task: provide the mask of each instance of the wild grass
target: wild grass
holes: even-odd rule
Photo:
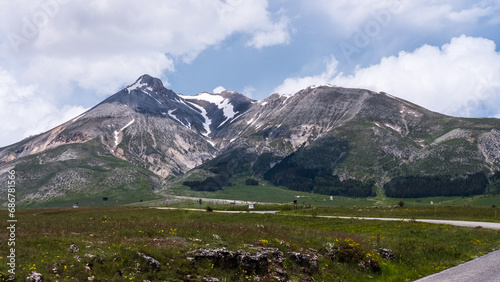
[[[16,272],[18,280],[24,280],[33,270],[41,273],[46,281],[86,281],[94,276],[98,281],[199,281],[206,277],[216,277],[223,281],[256,281],[256,275],[241,268],[224,269],[208,261],[192,263],[186,257],[193,256],[192,251],[202,248],[226,248],[233,251],[242,250],[254,252],[253,248],[266,247],[276,248],[285,253],[283,267],[292,281],[299,281],[305,278],[317,281],[398,281],[413,280],[455,265],[500,248],[499,231],[453,227],[411,222],[381,222],[263,214],[223,214],[211,212],[196,212],[142,208],[107,207],[101,208],[22,210],[17,211],[16,246]],[[362,260],[375,260],[381,265],[380,273],[358,266],[359,261],[337,258],[332,260],[327,254],[327,250],[332,247],[360,255]],[[310,275],[288,257],[287,252],[313,252],[318,255],[319,268]],[[0,276],[6,278],[8,248],[6,240],[2,239],[0,246]],[[376,251],[380,247],[391,249],[397,255],[394,260],[383,259]],[[161,262],[160,270],[155,270],[140,254],[146,254]],[[67,250],[72,243],[80,249],[78,253],[71,253]],[[1,238],[8,238],[7,230],[3,229],[0,234]],[[0,217],[8,218],[6,212],[0,212]]]
[[[473,221],[496,222],[500,222],[500,209],[497,207],[456,207],[452,206],[416,207],[387,207],[358,207],[354,208],[340,207],[315,207],[294,209],[292,208],[286,210],[285,213],[294,214],[317,215],[347,216],[354,217],[372,217],[391,218],[414,219],[432,219],[455,220]]]
[[[266,181],[259,180],[259,186],[249,186],[244,184],[245,179],[249,178],[251,175],[243,175],[231,180],[233,186],[225,187],[221,190],[214,192],[200,192],[191,190],[186,186],[181,185],[181,180],[169,187],[167,191],[171,194],[194,197],[246,201],[264,202],[282,204],[290,204],[296,199],[299,205],[323,206],[328,207],[350,207],[354,206],[359,207],[390,206],[397,205],[399,201],[404,201],[407,206],[418,207],[441,206],[456,206],[460,207],[467,206],[500,206],[500,195],[483,195],[468,197],[437,197],[415,198],[389,198],[384,195],[383,189],[377,189],[377,197],[359,198],[355,198],[339,196],[334,196],[334,200],[330,202],[330,196],[289,190],[283,187],[276,186]]]

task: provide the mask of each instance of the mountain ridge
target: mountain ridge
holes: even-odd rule
[[[367,190],[365,183],[376,183],[380,188],[395,178],[413,175],[424,177],[448,175],[450,179],[465,178],[476,173],[482,173],[489,176],[500,170],[500,119],[468,119],[442,115],[383,92],[328,86],[311,86],[291,95],[274,94],[258,102],[232,90],[214,94],[203,92],[193,96],[180,95],[164,87],[162,81],[145,74],[134,82],[81,115],[46,132],[0,149],[0,178],[5,177],[8,169],[25,166],[26,172],[41,176],[28,180],[50,183],[54,187],[73,187],[60,174],[77,175],[96,174],[101,170],[112,178],[114,166],[96,160],[105,158],[108,163],[117,158],[117,171],[146,169],[154,174],[141,173],[139,178],[130,182],[147,183],[159,191],[165,181],[192,170],[208,171],[218,180],[211,184],[211,189],[220,189],[238,174],[244,172],[288,188],[327,193],[332,187],[354,185]],[[27,199],[37,199],[32,195],[43,187],[60,196],[60,188],[35,186],[21,196]],[[73,168],[59,172],[48,167],[57,166],[62,162]],[[54,149],[67,157],[63,160],[49,156]],[[47,169],[37,165],[35,160],[47,164]],[[83,184],[78,190],[88,189]],[[89,167],[86,162],[98,164]]]

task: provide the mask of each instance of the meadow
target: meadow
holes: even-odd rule
[[[467,197],[435,197],[413,198],[392,198],[386,197],[383,188],[376,189],[376,197],[356,198],[340,196],[334,196],[332,201],[330,201],[330,196],[289,190],[283,187],[276,186],[266,181],[259,180],[259,185],[255,186],[249,186],[244,183],[249,176],[244,175],[232,180],[232,186],[225,187],[221,190],[213,192],[206,192],[194,191],[181,184],[182,181],[173,182],[166,190],[168,194],[173,195],[206,198],[261,202],[283,204],[289,204],[296,200],[299,205],[321,206],[328,207],[365,207],[384,206],[384,207],[397,205],[400,201],[404,202],[406,206],[417,207],[431,207],[457,206],[461,207],[472,206],[500,206],[500,195],[482,195]],[[164,200],[159,200],[158,203],[164,204]]]
[[[211,281],[203,279],[217,278],[221,281],[278,281],[285,278],[292,281],[411,281],[456,265],[500,248],[500,232],[478,228],[466,228],[411,222],[388,222],[316,218],[315,214],[336,212],[332,210],[293,209],[285,208],[286,212],[309,214],[313,216],[300,217],[283,214],[227,214],[178,210],[160,210],[143,207],[102,207],[98,208],[77,208],[26,209],[16,211],[17,224],[16,233],[16,273],[18,280],[23,280],[34,271],[41,273],[45,281]],[[199,256],[203,249],[223,249],[227,253],[241,250],[249,254],[266,252],[281,253],[282,259],[270,258],[265,270],[245,264],[233,264],[229,266],[223,260]],[[5,280],[8,276],[6,263],[9,250],[6,239],[2,239],[0,246],[0,277]],[[338,213],[358,213],[358,209],[339,208]],[[393,257],[385,257],[380,248],[392,250]],[[8,238],[7,230],[2,227],[1,238]],[[79,252],[70,252],[69,248],[74,244]],[[2,211],[0,217],[7,219],[7,213]],[[298,252],[305,259],[297,260]],[[402,208],[398,212],[409,212]]]

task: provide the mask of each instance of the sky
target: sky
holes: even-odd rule
[[[257,100],[264,99],[273,93],[292,94],[311,85],[331,84],[336,86],[362,88],[388,93],[444,114],[465,117],[500,117],[500,0],[258,0],[15,0],[0,0],[0,148],[50,129],[80,114],[133,82],[140,76],[146,73],[161,79],[166,87],[180,94],[193,95],[203,92],[218,92],[224,89],[237,91]]]

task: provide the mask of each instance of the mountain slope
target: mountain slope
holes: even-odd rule
[[[499,170],[500,154],[498,150],[500,121],[496,119],[468,119],[451,117],[432,112],[413,104],[384,93],[375,93],[368,90],[321,86],[305,89],[292,96],[274,95],[257,103],[236,121],[215,135],[226,149],[216,158],[204,164],[202,168],[215,171],[223,171],[227,174],[237,173],[241,167],[278,185],[293,186],[306,186],[311,188],[296,188],[310,191],[315,185],[315,179],[333,176],[343,180],[375,181],[380,187],[394,177],[414,175],[424,176],[445,175],[449,178],[466,177],[477,172],[489,175]],[[337,185],[336,179],[331,185]]]
[[[9,169],[16,168],[27,185],[20,193],[20,201],[52,200],[70,194],[95,195],[122,186],[129,192],[139,185],[150,193],[162,186],[163,182],[193,169],[209,172],[201,175],[212,175],[205,182],[218,189],[230,182],[231,178],[240,173],[248,173],[291,189],[330,194],[335,193],[356,196],[369,196],[375,182],[380,188],[393,179],[404,181],[408,176],[426,177],[439,176],[440,181],[457,181],[478,173],[488,176],[500,170],[500,121],[496,119],[469,119],[452,117],[433,112],[393,96],[362,89],[350,89],[328,86],[309,87],[293,95],[274,94],[261,101],[254,101],[236,92],[226,91],[217,94],[203,93],[193,96],[183,96],[165,88],[159,79],[144,75],[135,82],[105,100],[80,116],[44,133],[0,149],[0,180],[6,177]],[[83,179],[77,183],[67,179]],[[138,178],[126,178],[130,174]]]
[[[141,175],[140,182],[145,183],[157,190],[161,186],[162,178],[183,173],[216,156],[218,151],[213,146],[209,137],[210,131],[216,129],[223,121],[215,119],[223,115],[225,109],[206,103],[199,105],[197,100],[189,101],[180,97],[172,91],[165,88],[159,79],[144,75],[131,85],[113,95],[85,113],[49,131],[0,149],[0,180],[7,176],[6,172],[13,168],[20,169],[19,176],[22,182],[30,183],[33,187],[23,187],[28,193],[21,193],[20,202],[35,199],[47,199],[48,194],[53,198],[64,196],[68,193],[51,192],[43,196],[36,190],[45,191],[43,183],[48,183],[60,191],[75,189],[84,194],[98,185],[104,190],[114,188],[118,182],[103,181],[126,173],[107,169],[116,162],[130,166],[136,171],[145,169],[154,173]],[[43,159],[54,159],[53,154],[71,156],[72,164],[65,164],[68,168],[67,175],[74,175],[78,178],[81,173],[102,181],[84,181],[76,185],[65,180],[53,169],[48,168],[53,164],[63,164],[69,160],[58,160],[51,162],[44,162],[43,166],[30,165],[36,162],[34,158]],[[228,93],[223,96],[227,107],[230,105],[242,112],[252,101],[238,93]],[[101,162],[95,162],[91,156],[101,156]],[[32,178],[27,175],[36,175],[40,177]],[[101,172],[97,178],[95,170]],[[88,163],[95,163],[90,169]]]

